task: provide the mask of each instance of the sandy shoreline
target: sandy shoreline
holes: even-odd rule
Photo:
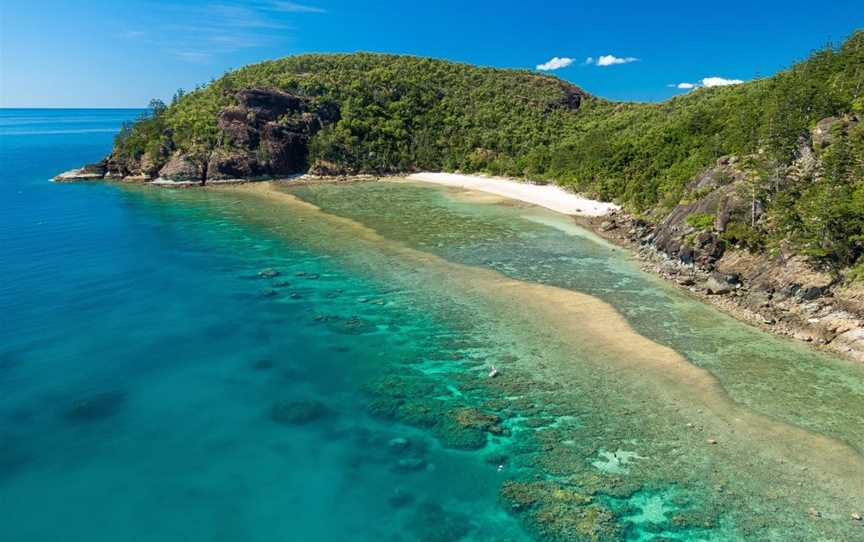
[[[567,191],[560,187],[552,184],[544,185],[526,183],[505,178],[447,173],[423,172],[409,175],[405,178],[414,181],[420,181],[484,192],[540,206],[563,214],[594,217],[606,215],[621,208],[613,203],[595,201]]]

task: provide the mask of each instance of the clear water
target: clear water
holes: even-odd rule
[[[108,152],[113,130],[138,111],[1,111],[0,119],[0,414],[0,523],[8,540],[740,540],[856,540],[864,531],[849,515],[863,507],[864,369],[752,330],[684,297],[638,271],[629,258],[555,215],[519,205],[481,205],[435,187],[395,183],[279,189],[323,209],[246,190],[169,191],[111,184],[51,184],[49,176]],[[544,289],[508,294],[520,284],[557,286],[598,297],[622,313],[635,332],[615,329],[601,340],[577,326],[566,333],[560,294],[533,305]],[[639,364],[641,354],[613,344],[637,342],[637,331],[657,359],[686,359],[668,372]],[[484,376],[491,362],[503,369],[495,380]],[[607,314],[601,303],[583,317]]]

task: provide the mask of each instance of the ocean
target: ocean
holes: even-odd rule
[[[864,511],[864,367],[755,330],[643,273],[630,256],[554,213],[516,203],[487,204],[459,190],[402,181],[310,186],[268,185],[180,191],[117,183],[51,184],[53,174],[105,156],[120,125],[142,114],[139,110],[4,110],[0,112],[0,515],[4,540],[39,541],[291,540],[426,541],[631,540],[855,540],[864,530],[850,515]]]

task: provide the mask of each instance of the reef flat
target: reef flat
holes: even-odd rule
[[[490,270],[462,265],[393,240],[356,221],[329,214],[276,185],[260,184],[223,190],[256,201],[250,208],[268,210],[249,219],[268,225],[282,213],[327,232],[327,250],[340,254],[347,264],[387,271],[387,280],[432,297],[430,305],[451,303],[485,316],[477,324],[500,352],[493,360],[504,368],[499,378],[485,378],[484,363],[467,355],[468,372],[459,371],[457,388],[463,398],[472,396],[484,409],[463,400],[439,401],[425,389],[427,377],[415,364],[403,374],[389,375],[386,386],[377,386],[376,414],[433,430],[445,444],[474,449],[484,442],[482,436],[514,444],[519,451],[511,461],[544,480],[538,484],[516,479],[502,488],[502,496],[537,530],[554,539],[594,535],[613,539],[634,524],[626,520],[627,499],[660,499],[670,511],[683,510],[660,529],[672,532],[689,529],[729,530],[722,537],[788,537],[789,532],[801,532],[801,540],[832,530],[840,535],[858,527],[851,518],[862,495],[862,455],[842,441],[766,417],[734,401],[710,372],[696,366],[670,348],[639,335],[610,304],[576,291],[516,280]],[[682,510],[679,501],[700,504]]]

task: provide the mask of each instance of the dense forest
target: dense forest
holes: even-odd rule
[[[840,269],[854,265],[864,255],[864,124],[858,120],[864,113],[864,32],[858,31],[838,47],[827,46],[778,75],[733,86],[698,89],[660,104],[618,103],[594,97],[565,81],[531,71],[482,68],[425,58],[361,53],[295,56],[244,67],[187,94],[180,92],[168,106],[154,101],[151,114],[123,130],[117,139],[113,159],[123,164],[144,163],[154,172],[179,153],[206,170],[215,152],[232,158],[240,147],[264,164],[275,147],[226,136],[227,112],[238,118],[254,114],[237,105],[243,89],[278,89],[303,101],[290,112],[268,121],[267,130],[303,139],[302,169],[326,163],[345,173],[426,170],[483,172],[562,184],[584,193],[619,202],[631,212],[657,222],[678,204],[701,196],[692,189],[692,180],[723,158],[734,154],[743,176],[736,181],[750,203],[748,212],[738,212],[722,229],[727,241],[758,251],[789,245],[825,266]],[[687,220],[693,227],[712,228],[712,216],[700,215]],[[805,158],[817,166],[800,166]]]

